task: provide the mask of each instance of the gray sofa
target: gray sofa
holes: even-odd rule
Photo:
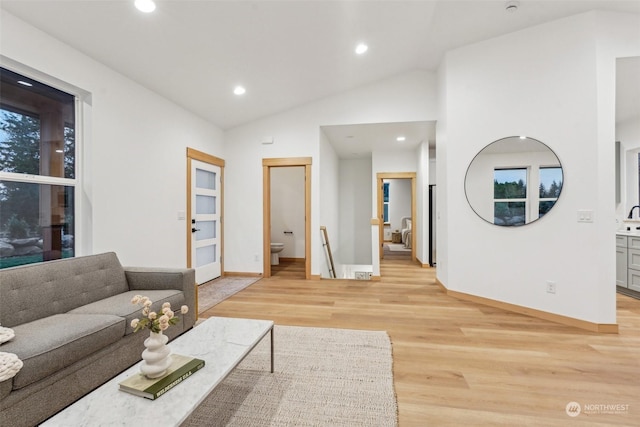
[[[25,365],[13,378],[0,382],[0,426],[31,426],[41,422],[141,359],[144,339],[149,336],[148,329],[133,333],[130,320],[141,317],[139,306],[131,304],[132,297],[137,294],[148,296],[154,303],[151,310],[159,311],[161,304],[167,300],[178,314],[180,306],[187,305],[190,311],[164,333],[172,339],[194,326],[197,314],[194,269],[123,268],[114,252],[3,269],[0,273],[0,325],[14,330],[16,337],[0,346],[0,352],[16,353]]]

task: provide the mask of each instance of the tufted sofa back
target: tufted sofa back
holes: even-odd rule
[[[0,270],[0,325],[10,327],[29,322],[55,314],[64,313],[77,307],[128,291],[129,288],[123,268],[114,252],[52,261]]]

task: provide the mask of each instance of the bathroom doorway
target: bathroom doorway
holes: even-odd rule
[[[276,273],[285,277],[304,279],[311,279],[311,242],[310,221],[311,158],[271,158],[263,160],[263,253],[264,277],[270,277]]]

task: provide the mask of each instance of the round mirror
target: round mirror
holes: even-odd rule
[[[467,170],[465,180],[465,192],[468,202],[475,213],[487,222],[501,226],[521,226],[532,222],[540,218],[550,211],[559,198],[563,183],[563,171],[559,159],[549,147],[533,138],[515,136],[501,139],[489,144],[475,156]]]

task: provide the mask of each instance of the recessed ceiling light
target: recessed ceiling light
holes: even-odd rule
[[[242,95],[246,93],[246,89],[242,86],[236,86],[233,91],[235,95]]]
[[[33,84],[22,80],[19,80],[16,82],[22,85],[30,87],[34,85]]]
[[[522,135],[518,137],[520,138],[519,139],[523,140],[526,139],[526,136]]]
[[[406,137],[404,136],[399,136],[395,139],[399,142],[402,142],[406,140]]]
[[[156,8],[156,3],[152,0],[135,0],[134,4],[138,10],[142,12],[147,13],[153,12]]]
[[[359,43],[356,47],[355,50],[356,54],[361,55],[365,53],[368,49],[368,47],[367,45],[363,43]]]

